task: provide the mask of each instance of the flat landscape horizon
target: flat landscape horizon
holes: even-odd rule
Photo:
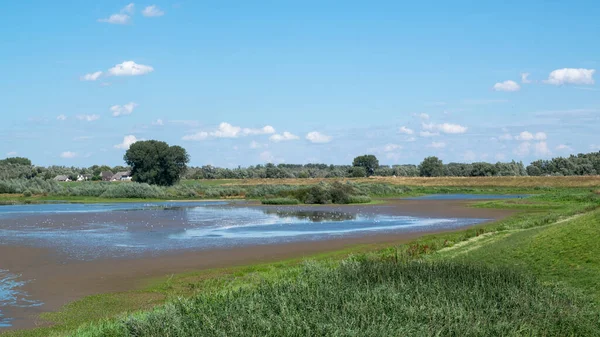
[[[77,2],[32,0],[5,2],[0,27],[2,111],[0,115],[0,336],[5,337],[378,336],[600,336],[600,90],[598,86],[600,2],[591,0],[504,2],[443,1],[417,2],[390,1],[214,2],[187,1],[127,2],[112,0]]]

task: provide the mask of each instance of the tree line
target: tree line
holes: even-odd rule
[[[95,165],[85,168],[58,166],[41,167],[33,165],[29,159],[18,157],[0,160],[0,180],[17,179],[37,179],[49,180],[59,175],[66,175],[75,179],[79,175],[89,175],[94,180],[99,180],[101,172],[132,171],[134,181],[160,185],[172,185],[180,179],[240,179],[263,178],[342,178],[376,176],[420,177],[438,177],[442,176],[459,177],[493,176],[592,175],[600,174],[600,152],[572,155],[568,157],[558,157],[547,160],[536,160],[526,167],[523,163],[514,161],[493,163],[481,162],[470,163],[444,162],[436,157],[427,157],[418,165],[380,165],[378,159],[373,155],[365,155],[356,157],[351,165],[338,165],[317,163],[303,164],[269,164],[234,168],[221,168],[208,165],[199,167],[186,167],[190,157],[183,148],[156,141],[135,142],[123,157],[127,166],[110,167],[105,165]]]

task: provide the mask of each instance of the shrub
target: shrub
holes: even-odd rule
[[[348,202],[346,203],[352,204],[369,203],[373,200],[371,198],[367,196],[357,195],[353,195],[348,198]]]
[[[23,196],[26,197],[30,197],[32,196],[32,192],[28,190],[27,190],[23,192]]]

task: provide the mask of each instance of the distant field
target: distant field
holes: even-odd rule
[[[396,185],[417,186],[437,186],[460,187],[600,187],[600,176],[563,176],[539,177],[430,177],[381,177],[359,178],[311,178],[301,179],[297,178],[289,179],[242,179],[238,180],[234,179],[216,180],[185,180],[182,184],[191,184],[199,182],[203,184],[218,185],[299,185],[314,184],[324,181],[351,181],[357,183],[384,183]]]

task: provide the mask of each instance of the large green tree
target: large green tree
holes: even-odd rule
[[[373,175],[375,171],[379,166],[379,162],[375,155],[363,155],[355,158],[354,157],[353,163],[353,167],[363,167],[366,171],[367,176]]]
[[[419,175],[423,177],[436,177],[444,175],[444,166],[442,160],[441,160],[434,156],[426,157],[419,166]]]
[[[132,169],[132,179],[137,182],[143,182],[156,185],[167,186],[175,184],[186,171],[189,160],[189,156],[184,148],[177,146],[170,146],[165,142],[153,140],[147,141],[139,141],[131,145],[129,149],[124,156],[124,160]]]

